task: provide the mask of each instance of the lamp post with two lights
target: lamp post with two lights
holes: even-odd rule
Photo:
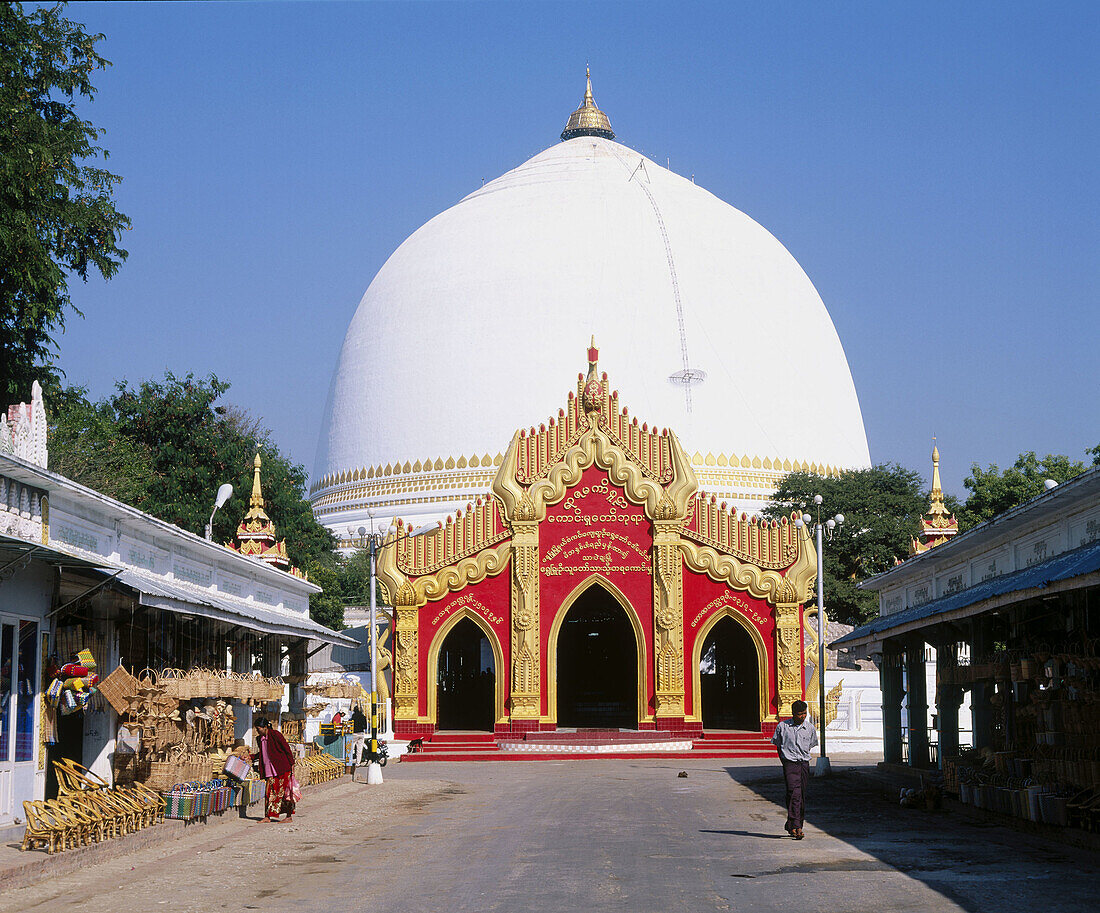
[[[839,513],[822,523],[821,516],[822,495],[815,495],[813,500],[816,508],[817,519],[807,512],[795,521],[795,526],[800,529],[807,527],[813,527],[816,542],[817,562],[817,618],[818,652],[817,667],[819,683],[819,706],[820,752],[815,771],[815,776],[823,776],[829,773],[830,765],[826,748],[826,734],[825,645],[823,579],[823,538],[831,539],[837,527],[844,523],[844,515]]]
[[[371,726],[371,736],[368,756],[369,762],[367,783],[372,784],[382,782],[381,771],[378,762],[380,755],[378,740],[377,687],[378,648],[377,635],[377,554],[381,548],[440,529],[440,524],[436,522],[420,527],[396,538],[392,538],[397,531],[395,524],[388,527],[388,539],[381,532],[369,531],[365,526],[357,529],[360,547],[367,547],[369,551],[369,583],[370,593],[369,614],[370,636]],[[386,713],[389,720],[391,711],[387,706]]]

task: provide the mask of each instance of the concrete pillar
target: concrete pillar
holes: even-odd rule
[[[309,641],[304,639],[298,639],[291,644],[289,653],[288,674],[292,677],[298,677],[308,675],[308,649]],[[288,691],[288,710],[292,713],[298,713],[303,710],[305,693],[303,685],[299,683],[290,685]]]
[[[915,767],[929,767],[929,749],[927,717],[928,713],[925,656],[925,643],[922,635],[915,635],[907,639],[905,653],[907,690],[909,765]]]
[[[899,646],[891,640],[887,640],[884,647],[880,671],[881,686],[883,703],[884,761],[897,764],[902,762],[901,702],[904,695],[902,676],[902,654]]]
[[[975,682],[972,686],[971,706],[974,744],[975,748],[989,747],[991,743],[992,708],[990,702],[994,687],[991,682]],[[978,617],[971,620],[971,652],[972,662],[979,662],[991,651],[992,643],[988,620]]]
[[[242,739],[251,746],[253,742],[252,724],[253,720],[253,710],[251,706],[239,701],[234,701],[235,720],[234,733],[235,738]],[[250,642],[247,637],[240,637],[231,648],[232,660],[232,671],[236,673],[249,673],[251,669],[251,655]]]
[[[957,664],[958,646],[956,642],[939,642],[937,646],[937,685],[936,700],[940,763],[941,770],[945,759],[957,756],[959,748],[959,709],[962,702],[962,689],[948,679]]]

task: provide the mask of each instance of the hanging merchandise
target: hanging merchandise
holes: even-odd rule
[[[46,696],[47,701],[51,707],[57,707],[61,698],[61,694],[63,690],[63,685],[62,681],[58,679],[54,679],[47,687]]]
[[[51,659],[46,671],[47,677],[51,679],[46,688],[46,697],[48,705],[57,707],[62,715],[68,715],[75,712],[87,710],[101,710],[103,705],[98,696],[99,677],[95,671],[96,665],[92,652],[86,648],[70,654],[70,660],[59,667],[55,658]]]

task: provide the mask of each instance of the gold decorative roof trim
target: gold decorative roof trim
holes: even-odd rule
[[[500,465],[504,456],[499,452],[494,458],[488,454],[465,456],[417,460],[413,462],[379,464],[375,466],[346,470],[336,473],[328,473],[312,485],[309,490],[311,495],[320,490],[335,486],[397,475],[407,475],[428,474],[459,469],[490,469]]]
[[[626,407],[620,408],[618,391],[609,392],[607,373],[603,373],[593,386],[593,378],[579,374],[576,393],[570,392],[566,409],[559,409],[558,416],[538,428],[520,429],[517,444],[514,439],[516,464],[515,478],[521,485],[529,485],[547,476],[551,466],[560,462],[567,451],[576,445],[582,435],[591,425],[594,414],[596,423],[634,460],[643,473],[660,484],[667,484],[672,479],[671,448],[668,430],[650,429],[647,422],[639,426],[637,416],[631,420]],[[588,413],[584,407],[585,397],[589,397],[593,409]]]
[[[667,432],[672,476],[667,486],[661,484],[598,424],[594,423],[579,435],[577,441],[530,486],[525,488],[517,479],[520,445],[520,433],[514,436],[493,486],[493,492],[503,503],[505,516],[510,523],[522,506],[534,512],[530,519],[542,521],[545,517],[547,505],[561,501],[570,487],[578,483],[584,470],[595,464],[606,471],[612,483],[623,487],[628,500],[643,507],[650,520],[657,518],[658,506],[666,495],[672,500],[679,517],[686,516],[691,498],[697,489],[697,481],[684,452],[673,432]]]
[[[787,568],[797,559],[801,540],[798,529],[785,517],[777,521],[769,521],[757,516],[728,510],[726,502],[718,503],[715,496],[702,493],[695,497],[682,535],[714,549],[719,552],[762,567],[777,570]]]
[[[401,463],[390,463],[327,474],[310,486],[310,496],[326,488],[393,477],[428,476],[445,471],[450,479],[459,470],[481,470],[470,474],[476,477],[493,477],[485,470],[500,467],[504,454],[498,453],[494,458],[488,454],[419,460]],[[691,456],[691,464],[705,475],[717,474],[721,469],[748,470],[766,474],[773,473],[778,477],[790,472],[802,471],[833,477],[840,475],[841,468],[823,462],[732,454],[697,453]],[[567,412],[559,409],[559,415],[538,428],[524,429],[524,434],[535,440],[528,446],[532,453],[531,462],[544,467],[551,461],[551,457],[573,443],[571,434],[562,427],[566,425]],[[636,432],[626,409],[622,409],[616,419],[607,421],[614,435],[640,448],[643,433],[658,438],[658,431],[643,424]],[[551,449],[544,459],[539,457],[545,445]],[[615,390],[610,398],[617,406],[618,394]],[[338,496],[339,492],[328,492],[325,497]],[[624,429],[624,421],[632,427]],[[657,445],[650,443],[651,451]]]
[[[389,548],[384,544],[377,556],[377,574],[389,602],[397,605],[397,595],[401,592],[401,604],[420,606],[431,600],[436,600],[450,593],[463,589],[467,585],[479,583],[487,577],[499,575],[507,566],[513,549],[510,539],[492,548],[487,548],[433,573],[411,579],[399,568],[395,548]],[[387,544],[393,538],[387,537]]]
[[[434,573],[469,556],[509,538],[511,534],[504,521],[499,504],[488,495],[484,501],[480,497],[476,503],[468,503],[465,514],[460,509],[452,516],[448,516],[439,530],[412,538],[399,539],[404,530],[403,520],[397,520],[398,532],[397,563],[403,573],[414,576]]]
[[[743,561],[734,556],[718,552],[715,548],[680,537],[679,546],[687,566],[695,572],[703,573],[716,582],[724,583],[737,590],[747,592],[753,597],[763,599],[774,605],[779,603],[790,604],[804,603],[812,598],[816,576],[816,552],[812,543],[807,539],[799,539],[799,548],[796,561],[784,574],[772,569],[764,569],[749,561]]]

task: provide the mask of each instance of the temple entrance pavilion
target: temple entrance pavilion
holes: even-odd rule
[[[651,428],[629,414],[597,367],[598,349],[588,351],[589,369],[559,412],[546,423],[516,432],[502,457],[490,490],[431,532],[409,537],[403,520],[378,553],[378,575],[395,610],[394,717],[398,737],[430,739],[437,730],[491,730],[498,742],[569,729],[633,730],[689,740],[702,738],[705,728],[751,730],[767,737],[803,694],[803,604],[812,593],[817,561],[812,544],[791,518],[770,521],[736,512],[700,487],[692,463],[673,430]]]

